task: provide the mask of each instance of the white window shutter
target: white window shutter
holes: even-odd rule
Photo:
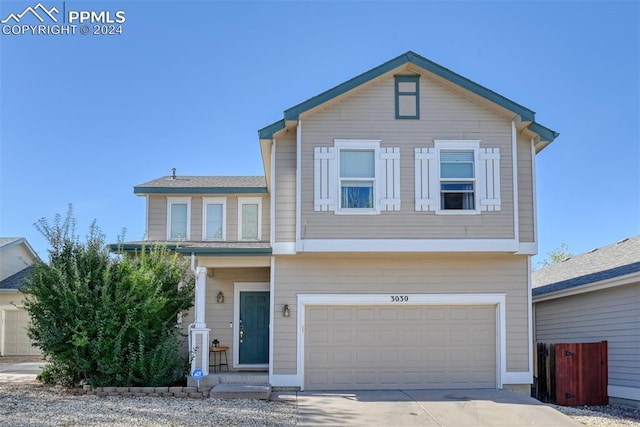
[[[385,147],[379,149],[378,178],[378,183],[380,199],[380,211],[399,211],[401,203],[400,190],[400,147]]]
[[[478,187],[480,202],[480,209],[483,211],[501,211],[500,184],[500,157],[499,148],[480,148],[479,153],[480,164],[478,182]]]
[[[333,147],[315,147],[314,152],[314,211],[335,211],[337,200],[337,166],[336,149]]]
[[[439,181],[437,171],[437,162],[435,148],[426,148],[415,148],[415,211],[435,211],[437,207],[437,202],[439,195]]]

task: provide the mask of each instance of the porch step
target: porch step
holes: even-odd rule
[[[269,378],[268,373],[254,372],[237,372],[239,373],[218,374],[218,384],[269,384]]]
[[[219,384],[269,384],[268,372],[248,372],[232,371],[228,373],[211,373],[203,378],[198,384],[190,375],[187,379],[189,386],[203,386],[214,387]]]
[[[223,383],[215,386],[210,392],[209,396],[210,398],[233,399],[255,399],[268,400],[271,392],[271,386],[268,384],[250,384],[246,383],[242,384],[234,383]]]

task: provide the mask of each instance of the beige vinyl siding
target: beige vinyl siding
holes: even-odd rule
[[[226,224],[227,233],[226,238],[227,241],[238,241],[238,196],[234,195],[217,194],[192,196],[185,194],[180,195],[172,195],[172,197],[191,197],[191,216],[190,241],[202,241],[203,217],[203,211],[202,209],[203,197],[226,197],[227,201]],[[167,196],[149,196],[148,219],[148,223],[147,240],[166,240],[167,228]],[[262,197],[262,241],[269,241],[270,235],[269,229],[270,225],[270,199],[268,195],[262,194],[244,194],[240,197]]]
[[[146,235],[146,240],[166,240],[167,234],[167,200],[166,196],[148,196],[148,222],[147,220],[148,228]]]
[[[608,341],[609,385],[627,387],[640,388],[640,283],[617,287],[535,303],[535,340],[541,343],[553,343],[564,342],[568,343]]]
[[[506,296],[507,371],[527,371],[529,358],[527,294],[527,256],[476,254],[403,254],[302,254],[294,256],[275,257],[275,311],[287,304],[291,306],[291,315],[288,319],[278,315],[274,317],[275,326],[273,370],[275,374],[296,374],[297,329],[296,320],[296,303],[298,294],[313,293],[341,294],[346,293],[385,293],[423,293],[436,294],[505,292]]]
[[[294,136],[287,138],[278,138],[276,143],[275,178],[275,230],[275,242],[295,242],[295,231],[296,209],[295,203],[296,191],[296,140]]]
[[[519,137],[517,145],[518,191],[519,238],[520,242],[535,242],[534,217],[533,180],[533,163],[530,138]]]
[[[389,77],[355,91],[349,96],[321,110],[302,117],[302,142],[301,165],[302,195],[301,206],[302,238],[340,239],[353,238],[514,238],[513,207],[511,121],[437,83],[425,74],[420,80],[420,120],[396,120],[394,106],[394,79]],[[379,215],[336,215],[332,212],[317,212],[313,211],[314,148],[332,146],[335,138],[350,139],[379,139],[381,147],[400,147],[401,210],[397,212],[383,212]],[[432,212],[416,212],[414,198],[414,147],[434,147],[434,139],[468,139],[481,140],[480,147],[500,148],[501,201],[502,205],[500,212],[484,212],[480,215],[436,215]]]

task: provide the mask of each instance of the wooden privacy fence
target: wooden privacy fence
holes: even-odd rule
[[[565,406],[594,405],[608,405],[608,393],[607,389],[608,379],[607,340],[596,343],[559,343],[555,344],[537,343],[537,377],[536,396],[539,400]]]

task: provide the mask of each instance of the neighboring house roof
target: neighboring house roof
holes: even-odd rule
[[[1,237],[0,240],[0,248],[1,248],[15,242],[20,242],[18,241],[23,240],[23,238],[15,237]]]
[[[133,241],[119,244],[113,244],[109,245],[111,251],[116,252],[137,252],[144,248],[148,248],[155,245],[164,245],[170,250],[178,253],[187,255],[194,254],[202,256],[233,256],[237,255],[248,256],[267,256],[271,255],[272,251],[270,243],[266,242],[219,242],[213,241],[199,242],[187,241],[178,243],[166,241]]]
[[[275,133],[285,128],[287,121],[297,121],[302,113],[322,104],[405,64],[411,63],[424,69],[461,87],[520,116],[523,122],[530,122],[527,128],[540,136],[540,140],[550,144],[559,134],[535,121],[535,112],[497,93],[458,74],[411,51],[407,52],[318,95],[307,100],[284,111],[283,119],[273,123],[258,131],[260,139],[272,139]],[[546,143],[539,148],[542,149]]]
[[[35,267],[34,265],[30,265],[24,269],[1,281],[0,282],[0,291],[5,290],[19,290],[21,291],[26,289],[26,285],[24,282],[27,276]]]
[[[34,258],[38,258],[36,253],[26,239],[22,237],[0,237],[0,250],[5,250],[17,245],[24,244],[26,248],[30,251]]]
[[[134,186],[134,194],[180,194],[184,193],[201,194],[267,193],[266,182],[264,176],[181,176],[166,176],[138,185]]]
[[[532,276],[532,293],[534,297],[576,288],[590,284],[638,273],[638,277],[640,281],[640,236],[636,236],[605,247],[596,249],[580,255],[549,266],[534,272]]]

